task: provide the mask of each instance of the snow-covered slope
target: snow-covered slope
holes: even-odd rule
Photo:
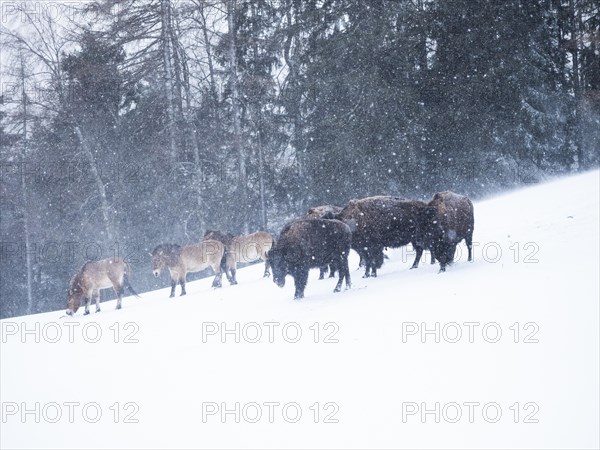
[[[476,204],[475,261],[468,264],[464,246],[459,261],[444,274],[425,262],[416,270],[409,270],[413,257],[407,249],[391,251],[377,279],[362,279],[355,254],[351,261],[353,289],[333,295],[334,280],[317,281],[318,271],[313,271],[303,301],[294,301],[291,278],[282,290],[262,276],[262,264],[239,270],[238,285],[212,290],[210,278],[188,284],[188,296],[168,299],[168,288],[144,294],[142,299],[124,298],[124,308],[117,312],[114,301],[103,303],[102,313],[59,320],[63,311],[3,320],[0,363],[2,414],[0,442],[2,448],[106,448],[297,447],[496,448],[599,448],[599,172],[595,171],[508,193]],[[240,343],[235,332],[221,336],[223,328],[234,330],[239,325]],[[434,332],[421,336],[422,329],[435,330],[438,323],[439,343]],[[298,328],[303,335],[293,344]]]

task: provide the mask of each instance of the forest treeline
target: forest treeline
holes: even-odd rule
[[[64,307],[69,278],[84,261],[117,254],[131,259],[134,267],[133,284],[139,292],[162,285],[151,278],[148,252],[159,242],[197,242],[208,228],[240,233],[261,229],[278,231],[284,221],[319,203],[343,204],[350,199],[385,193],[427,200],[436,191],[449,189],[477,198],[499,190],[597,166],[600,142],[600,4],[593,0],[255,0],[100,0],[79,3],[3,1],[2,5],[0,154],[1,249],[0,318]]]

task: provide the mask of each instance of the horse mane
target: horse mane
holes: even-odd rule
[[[74,274],[70,281],[69,286],[69,292],[73,294],[83,292],[83,291],[79,282],[81,278],[84,269],[87,262],[86,262],[76,274]]]
[[[215,230],[207,229],[203,236],[205,240],[208,236],[211,239],[220,241],[227,244],[228,245],[236,236],[228,232],[222,232],[218,230]]]
[[[161,244],[156,247],[152,252],[152,256],[164,255],[166,257],[178,257],[181,252],[181,246],[177,244],[173,244],[167,243],[169,244]]]

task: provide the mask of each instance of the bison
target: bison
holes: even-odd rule
[[[313,207],[309,209],[305,217],[305,218],[310,219],[334,219],[335,215],[340,213],[343,208],[338,206],[330,205],[320,205],[322,206]]]
[[[338,206],[332,205],[323,205],[319,206],[310,208],[304,218],[307,219],[334,219],[335,215],[340,213],[343,208]],[[333,265],[327,265],[320,268],[319,280],[323,280],[328,271],[329,273],[329,278],[334,278],[337,268]]]
[[[268,260],[271,266],[273,275],[273,281],[280,287],[284,287],[286,275],[290,275],[294,278],[295,286],[294,300],[303,298],[310,268],[319,268],[329,264],[334,264],[339,270],[339,280],[333,292],[339,292],[345,278],[347,290],[351,285],[348,264],[348,257],[351,246],[352,233],[347,225],[337,220],[313,219],[299,219],[286,224],[274,246],[268,253]]]
[[[432,254],[432,259],[437,259],[440,264],[440,272],[444,272],[447,265],[452,264],[457,244],[464,239],[468,249],[468,261],[472,261],[472,239],[474,228],[474,210],[473,205],[469,198],[449,191],[434,194],[433,198],[420,213],[417,223],[416,238],[418,245],[429,249]]]
[[[400,197],[390,196],[376,196],[357,200],[352,200],[335,218],[349,225],[352,231],[352,247],[364,261],[366,269],[364,277],[377,276],[377,270],[382,266],[384,258],[383,248],[387,247],[396,248],[412,243],[416,251],[415,260],[411,268],[417,268],[423,252],[423,247],[417,244],[415,237],[417,219],[420,213],[426,206],[425,202],[408,200]]]

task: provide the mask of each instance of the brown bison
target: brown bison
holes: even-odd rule
[[[309,209],[305,217],[305,218],[310,219],[332,219],[336,217],[334,216],[341,212],[343,208],[338,206],[330,205],[320,205],[322,206],[313,207]]]
[[[447,265],[452,264],[457,244],[464,239],[468,248],[468,261],[472,261],[472,239],[474,228],[474,210],[472,202],[465,196],[446,191],[435,194],[433,198],[421,212],[417,225],[417,242],[420,246],[430,249],[432,256],[440,262],[440,272],[444,272]]]
[[[323,205],[319,206],[310,208],[304,218],[307,219],[334,219],[336,214],[339,214],[343,208],[338,206],[332,205]],[[336,273],[337,269],[334,265],[327,265],[320,268],[320,273],[319,280],[324,279],[326,274],[329,272],[329,278],[334,278]]]
[[[273,281],[280,287],[285,286],[285,278],[289,273],[295,280],[295,291],[294,300],[303,298],[310,268],[319,268],[332,263],[339,269],[339,280],[333,292],[340,292],[344,278],[346,282],[346,289],[351,286],[348,264],[348,257],[351,245],[351,238],[352,234],[348,226],[338,220],[313,219],[311,220],[301,219],[290,222],[284,226],[275,245],[268,253],[268,257],[273,273]]]
[[[365,264],[366,269],[364,277],[377,276],[377,270],[382,266],[384,258],[383,248],[387,247],[396,248],[411,243],[417,252],[412,268],[417,268],[423,252],[423,247],[417,244],[415,238],[417,218],[426,205],[423,201],[411,201],[400,197],[388,196],[376,196],[357,200],[353,200],[335,217],[348,225],[352,231],[352,248],[358,253]]]

